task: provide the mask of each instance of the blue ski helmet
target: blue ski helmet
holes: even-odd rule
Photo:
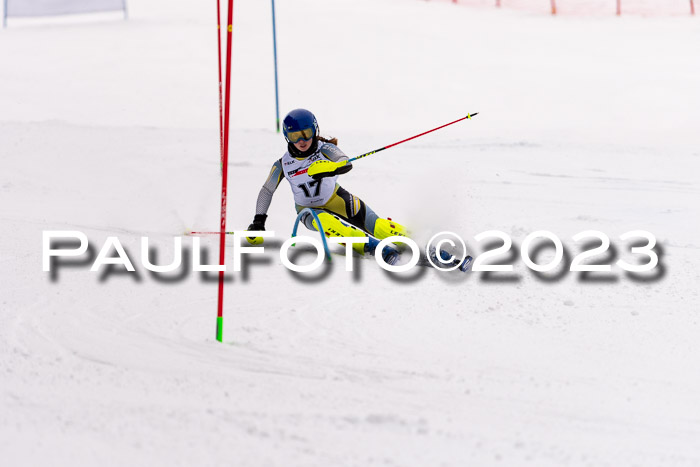
[[[319,130],[317,120],[313,113],[305,109],[296,109],[289,112],[283,120],[283,133],[288,143],[297,143],[300,139],[309,140],[313,139],[318,136]]]

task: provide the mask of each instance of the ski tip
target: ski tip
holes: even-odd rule
[[[466,118],[470,119],[475,116],[478,115],[478,112],[476,112],[474,113],[468,114]]]

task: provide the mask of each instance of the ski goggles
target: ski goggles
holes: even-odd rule
[[[305,129],[286,133],[286,137],[289,142],[294,144],[295,143],[302,139],[306,141],[311,140],[314,136],[314,128],[307,128]]]

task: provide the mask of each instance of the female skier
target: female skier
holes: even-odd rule
[[[364,244],[355,243],[352,248],[361,255],[367,252],[373,254],[379,239],[395,236],[406,236],[406,228],[390,219],[381,218],[363,201],[337,184],[337,177],[348,172],[353,168],[347,157],[336,145],[338,139],[327,139],[320,136],[317,120],[310,111],[303,109],[294,109],[283,119],[283,133],[288,144],[286,153],[274,163],[267,179],[259,193],[253,223],[248,227],[248,231],[264,231],[267,214],[274,193],[284,176],[290,184],[294,197],[297,213],[308,206],[316,210],[326,236],[347,237],[366,237],[365,232],[370,234],[369,242]],[[386,246],[381,253],[385,262],[393,265],[398,261],[399,253],[393,246]],[[307,213],[301,220],[311,230],[319,230],[313,217]],[[262,244],[262,237],[246,237],[251,244]]]

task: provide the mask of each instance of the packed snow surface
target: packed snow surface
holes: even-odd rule
[[[513,249],[495,260],[515,265],[513,273],[443,273],[423,267],[404,274],[387,274],[372,260],[355,259],[355,272],[345,272],[343,255],[335,254],[327,270],[305,275],[290,273],[279,260],[279,244],[290,236],[295,214],[291,192],[284,180],[274,197],[266,228],[276,231],[264,254],[250,259],[246,272],[226,273],[223,344],[215,341],[217,275],[191,272],[191,231],[219,230],[220,170],[215,2],[129,1],[129,21],[109,16],[11,22],[0,34],[0,216],[3,232],[0,255],[0,451],[3,465],[468,466],[700,466],[699,184],[700,22],[692,16],[583,17],[407,0],[277,0],[280,113],[302,106],[316,113],[323,134],[339,137],[339,147],[352,156],[379,148],[477,111],[479,116],[356,162],[340,183],[382,215],[408,225],[419,243],[443,229],[459,233],[476,256],[493,240],[475,241],[475,234],[500,229],[513,239]],[[252,220],[258,191],[286,144],[276,132],[270,2],[235,1],[227,230],[245,229]],[[520,245],[529,233],[544,229],[558,235],[567,249],[566,265],[583,247],[571,238],[580,231],[599,230],[610,238],[611,248],[591,262],[614,264],[611,273],[580,274],[563,269],[536,276],[520,256]],[[42,231],[79,230],[89,237],[91,253],[42,271]],[[614,261],[645,262],[620,235],[636,230],[650,231],[658,241],[659,266],[647,274],[628,275]],[[142,265],[140,240],[148,236],[161,265],[173,259],[173,238],[183,236],[187,268],[171,274],[150,274]],[[116,266],[91,273],[90,265],[108,237],[118,237],[135,266],[135,274]],[[217,236],[199,237],[208,263],[218,260]],[[229,237],[225,258],[232,263],[234,242]],[[554,257],[549,247],[537,258],[541,264]]]

